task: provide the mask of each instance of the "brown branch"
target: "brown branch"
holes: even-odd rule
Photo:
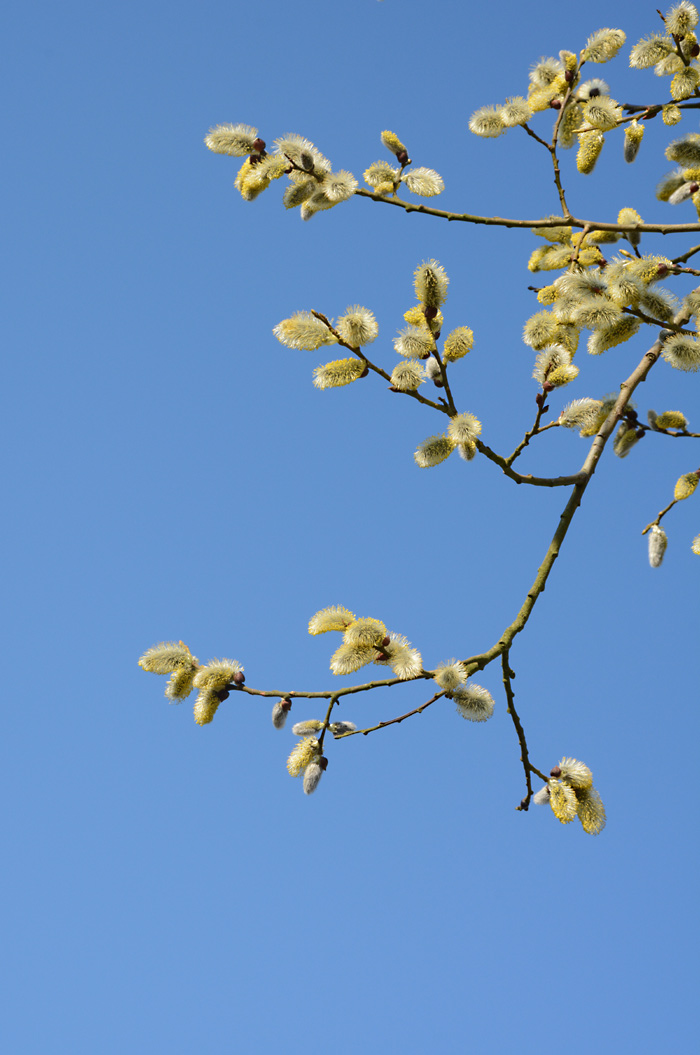
[[[495,216],[486,216],[464,213],[456,213],[423,205],[419,205],[388,197],[359,187],[354,193],[357,196],[400,207],[408,213],[418,213],[434,216],[452,221],[510,228],[544,229],[553,227],[570,226],[582,229],[588,225],[590,230],[612,231],[623,234],[630,232],[669,234],[700,232],[700,223],[672,224],[621,224],[589,220],[582,220],[572,216],[556,219],[520,220]]]
[[[507,713],[511,716],[518,738],[521,750],[521,760],[525,773],[527,794],[516,808],[518,810],[527,811],[533,794],[531,779],[531,774],[534,773],[546,783],[549,779],[530,763],[527,743],[523,727],[514,705],[514,694],[511,683],[515,676],[515,672],[510,668],[509,659],[509,650],[505,649],[501,656],[503,680],[507,701]]]
[[[551,477],[536,477],[529,474],[521,474],[512,469],[507,459],[499,455],[480,440],[476,440],[477,449],[486,457],[500,467],[505,475],[519,484],[527,484],[548,487],[567,486],[578,483],[582,478],[581,472],[569,476]]]

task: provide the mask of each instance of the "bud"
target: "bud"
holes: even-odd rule
[[[282,729],[286,722],[290,710],[292,706],[292,701],[287,698],[275,702],[272,711],[272,724],[277,729]]]

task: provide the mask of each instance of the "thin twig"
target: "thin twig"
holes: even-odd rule
[[[387,727],[394,724],[398,724],[410,717],[416,714],[420,714],[428,707],[446,694],[443,690],[432,697],[432,698],[418,707],[394,719],[383,721],[372,727],[350,731],[336,735],[335,739],[342,739],[347,737],[361,734],[366,735],[371,732]]]
[[[518,810],[527,811],[533,794],[531,779],[531,774],[534,773],[546,782],[549,779],[530,763],[527,743],[523,727],[515,707],[512,680],[516,675],[510,667],[509,658],[509,649],[505,649],[501,656],[503,680],[507,701],[507,713],[511,716],[518,738],[521,750],[521,760],[525,773],[527,794],[516,808]]]

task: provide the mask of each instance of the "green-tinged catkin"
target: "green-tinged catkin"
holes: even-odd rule
[[[625,458],[629,453],[632,448],[640,439],[636,429],[624,421],[621,422],[614,439],[613,446],[614,453],[620,458]]]
[[[662,355],[669,364],[676,369],[689,372],[696,372],[700,367],[700,342],[690,337],[680,334],[675,334],[664,341],[662,349]]]
[[[429,197],[439,195],[443,191],[445,186],[442,178],[435,170],[424,167],[417,167],[406,172],[402,177],[402,181],[412,193],[422,196]]]
[[[321,610],[312,617],[308,625],[308,632],[313,635],[334,631],[345,631],[350,624],[356,620],[355,614],[342,606],[332,606]]]
[[[576,792],[577,802],[577,815],[585,832],[589,834],[597,835],[604,829],[606,822],[606,813],[600,795],[594,787]]]
[[[439,308],[446,301],[449,279],[444,269],[436,260],[432,259],[421,264],[414,273],[414,286],[417,298],[424,308],[431,310]]]
[[[631,315],[623,314],[613,325],[601,328],[593,332],[586,343],[589,354],[598,355],[627,341],[639,331],[641,324],[639,319]]]
[[[559,821],[564,824],[569,823],[574,820],[577,814],[578,804],[574,789],[569,785],[557,780],[549,780],[550,805],[552,810]]]
[[[536,357],[535,366],[532,376],[542,387],[547,382],[554,387],[559,387],[573,381],[579,373],[578,368],[571,363],[571,355],[566,348],[560,345],[554,345],[540,351]]]
[[[560,779],[571,786],[577,791],[586,789],[592,787],[592,773],[589,767],[584,763],[576,759],[569,757],[563,757],[557,765]]]
[[[320,754],[320,748],[318,740],[312,736],[299,741],[290,752],[287,762],[287,769],[291,776],[297,777],[303,773],[307,766],[317,759]]]
[[[666,533],[660,525],[654,524],[649,532],[648,547],[648,555],[649,563],[652,568],[657,568],[661,566],[668,541]]]
[[[173,702],[179,703],[189,696],[194,686],[194,679],[197,669],[194,665],[189,669],[181,667],[173,672],[165,688],[165,696]]]
[[[484,106],[472,114],[469,123],[469,128],[471,132],[481,137],[492,138],[498,137],[506,131],[501,113],[501,107],[495,106]]]
[[[451,659],[448,663],[437,668],[434,672],[434,679],[443,691],[451,692],[467,681],[467,674],[463,664]]]
[[[648,287],[638,302],[638,308],[647,315],[661,322],[670,322],[678,310],[678,300],[666,287]]]
[[[641,224],[644,222],[639,214],[633,208],[625,207],[619,211],[617,219],[618,224],[626,226],[636,224]],[[626,231],[625,236],[632,246],[640,245],[641,237],[641,233],[637,231]]]
[[[543,311],[535,314],[526,321],[523,331],[523,341],[535,350],[540,350],[556,342],[558,326],[558,320],[551,312]]]
[[[336,675],[344,675],[352,673],[373,662],[377,652],[376,647],[344,643],[336,651],[331,658],[330,669]]]
[[[311,719],[295,723],[292,728],[293,735],[304,737],[310,736],[322,730],[324,725],[323,721],[319,719]]]
[[[398,184],[399,176],[399,169],[393,166],[388,162],[381,160],[369,166],[364,172],[363,177],[366,183],[371,187],[376,190],[380,187],[390,186],[389,193],[392,193],[394,186]]]
[[[201,726],[211,723],[219,706],[221,701],[215,690],[211,688],[202,688],[199,692],[194,705],[194,719],[196,723]]]
[[[626,35],[622,30],[607,28],[602,28],[590,36],[581,56],[582,61],[597,63],[605,63],[615,56],[626,40]]]
[[[244,124],[223,124],[211,128],[204,141],[208,148],[215,153],[237,156],[244,156],[253,153],[256,148],[254,144],[262,142],[257,139],[259,131],[255,128]]]
[[[388,644],[383,644],[381,650],[377,652],[373,663],[384,666],[389,665],[397,677],[404,680],[416,677],[422,672],[422,657],[419,651],[411,647],[410,642],[403,636],[390,631]]]
[[[378,325],[374,314],[368,309],[358,305],[347,307],[346,314],[337,320],[335,326],[344,341],[354,347],[361,347],[374,341],[378,334]]]
[[[682,412],[669,410],[663,412],[655,417],[655,428],[666,430],[671,429],[686,430],[688,423],[686,417]]]
[[[667,202],[676,191],[687,182],[682,169],[678,169],[666,174],[657,185],[656,192],[656,196],[658,200]]]
[[[699,478],[700,470],[698,471],[685,474],[677,480],[674,490],[674,501],[680,501],[686,499],[692,495],[697,487]]]
[[[452,691],[452,697],[457,706],[457,711],[464,719],[474,722],[484,722],[493,716],[495,702],[491,694],[485,688],[469,682],[465,685],[459,685]]]
[[[411,392],[415,390],[426,381],[425,369],[421,361],[417,360],[403,360],[393,370],[391,376],[391,383],[393,387],[403,392]]]
[[[337,341],[326,325],[309,311],[302,311],[283,321],[273,328],[273,333],[281,343],[290,348],[306,350],[316,350],[324,345],[331,344]]]
[[[455,448],[455,442],[450,438],[444,435],[436,435],[428,438],[420,444],[414,454],[414,459],[419,467],[432,467],[437,465],[444,461],[452,452]]]
[[[573,316],[574,323],[581,328],[593,330],[609,330],[624,321],[625,317],[617,305],[611,300],[604,296],[592,296],[581,300]]]
[[[570,149],[576,141],[576,133],[580,128],[584,121],[582,106],[572,100],[569,103],[566,107],[559,126],[558,141],[559,145],[564,149]]]
[[[700,134],[694,133],[689,133],[679,139],[672,141],[665,150],[665,155],[667,159],[681,165],[685,168],[700,165]]]
[[[622,118],[622,108],[617,105],[616,101],[606,96],[596,96],[584,103],[583,110],[584,118],[592,128],[603,132],[615,128],[620,122]]]
[[[639,69],[650,68],[656,65],[674,51],[674,45],[670,37],[660,33],[655,33],[646,38],[639,41],[632,49],[630,55],[630,66]]]
[[[671,7],[664,17],[665,26],[668,33],[681,37],[692,31],[698,25],[698,11],[694,4],[690,3],[689,0],[681,0],[681,2]]]
[[[458,444],[470,444],[475,442],[482,430],[482,424],[473,414],[465,412],[451,417],[448,426],[448,436]]]
[[[138,665],[147,671],[159,674],[171,673],[180,669],[189,671],[195,670],[198,664],[197,658],[192,655],[188,647],[181,642],[162,642],[146,650],[139,660]]]
[[[572,236],[572,228],[567,226],[553,226],[551,227],[531,228],[531,233],[550,242],[562,244],[570,244]],[[552,215],[542,218],[550,221],[563,219],[562,217]]]
[[[435,339],[427,326],[410,325],[399,332],[393,343],[395,351],[406,358],[426,359],[435,347]]]
[[[381,140],[383,145],[402,162],[404,154],[407,161],[408,157],[407,148],[394,132],[386,130],[381,133]]]
[[[500,115],[503,126],[508,128],[524,124],[532,117],[532,112],[526,99],[517,95],[516,97],[508,98],[500,110]]]
[[[577,154],[577,168],[580,173],[585,174],[590,174],[593,170],[604,145],[604,134],[596,129],[591,131],[583,132],[579,134],[579,146]]]
[[[379,647],[387,634],[387,629],[383,621],[370,617],[362,617],[355,620],[346,628],[343,639],[345,644],[365,647]]]
[[[572,250],[570,246],[550,246],[540,247],[533,252],[528,263],[528,269],[534,272],[550,270],[559,270],[568,267],[571,261]]]
[[[644,126],[639,124],[635,119],[625,130],[624,147],[623,155],[626,163],[632,163],[636,159],[645,131]]]
[[[573,401],[564,407],[560,414],[558,421],[560,426],[580,430],[583,435],[583,430],[597,423],[599,413],[603,406],[603,401],[588,397],[584,397]]]
[[[445,339],[443,347],[443,360],[446,362],[454,362],[462,358],[472,349],[474,338],[473,331],[467,326],[457,327]]]
[[[682,118],[682,112],[676,104],[670,103],[662,106],[662,120],[665,125],[670,127],[674,126],[680,122]]]
[[[333,387],[341,387],[352,383],[362,376],[366,368],[366,364],[363,360],[355,358],[348,358],[327,363],[315,369],[313,373],[313,383],[317,388],[322,389]]]
[[[237,681],[242,681],[241,676],[245,668],[237,661],[228,659],[214,659],[205,665],[199,667],[195,675],[193,684],[195,688],[217,691],[225,690],[227,686]]]
[[[676,73],[671,82],[670,89],[670,93],[672,97],[676,102],[684,100],[693,95],[700,82],[700,72],[693,66],[684,67]]]

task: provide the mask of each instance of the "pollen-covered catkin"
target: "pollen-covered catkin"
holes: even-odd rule
[[[680,477],[676,483],[674,490],[674,501],[680,501],[686,499],[692,495],[697,487],[699,478],[700,470],[686,474]]]

